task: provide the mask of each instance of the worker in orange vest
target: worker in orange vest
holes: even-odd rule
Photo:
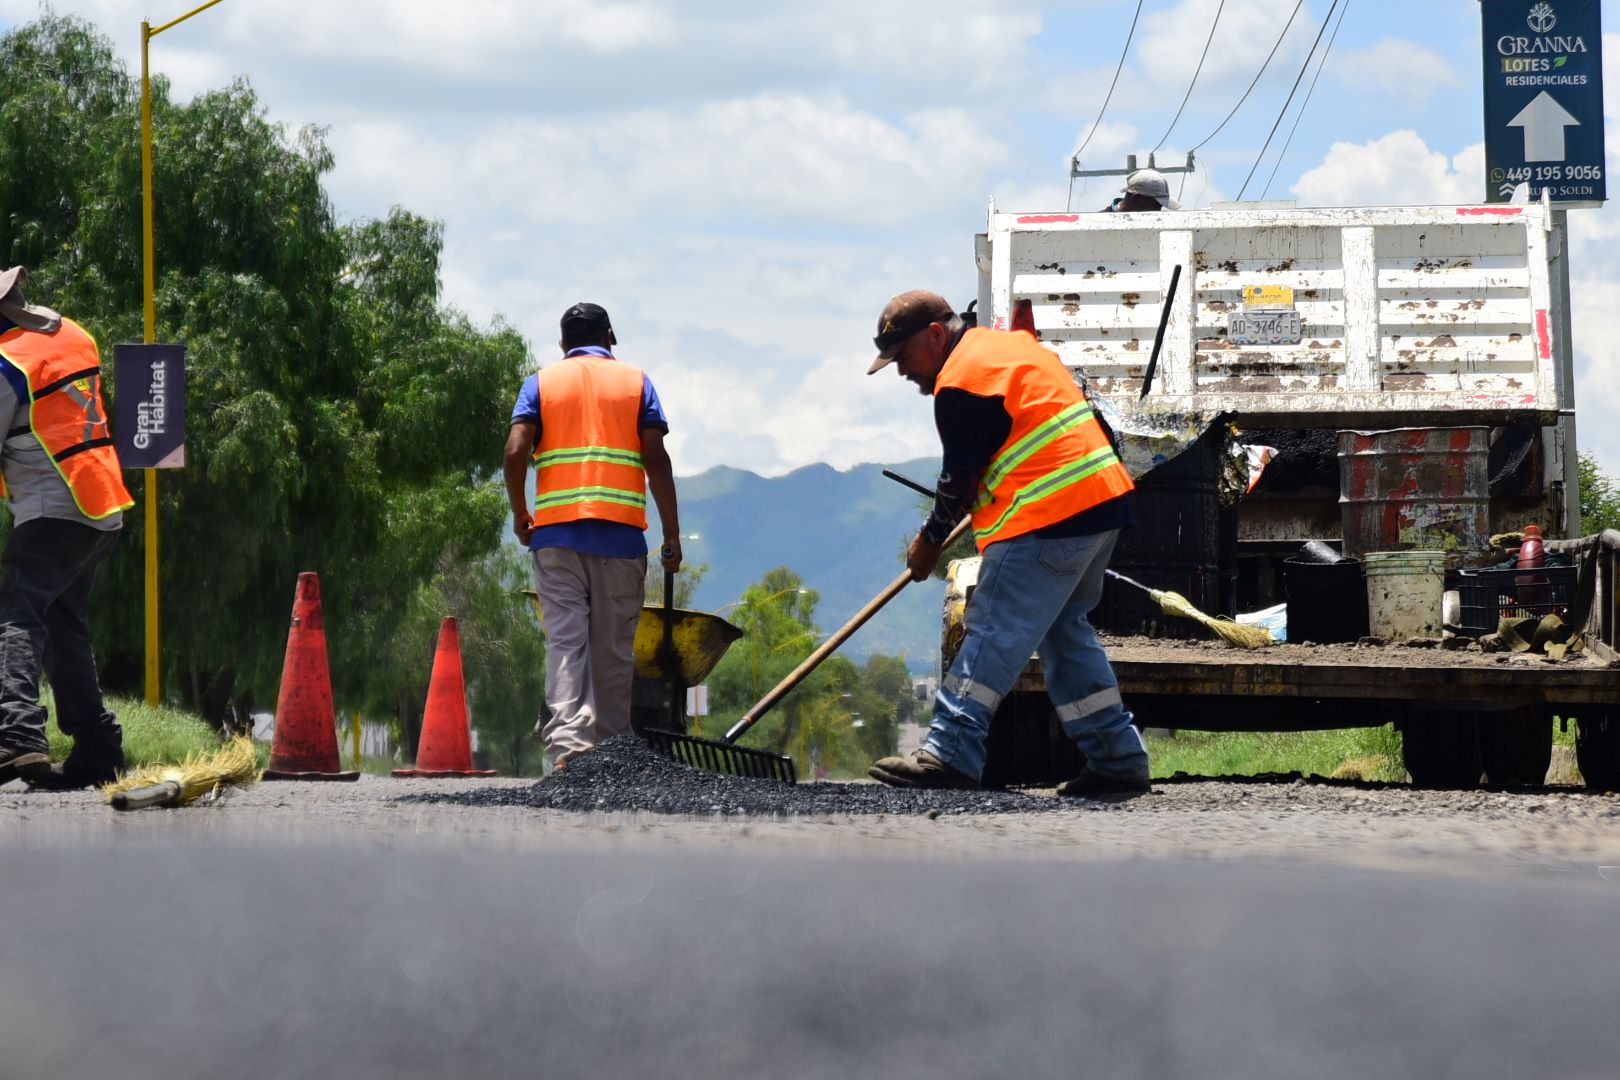
[[[0,784],[19,777],[33,786],[61,790],[111,782],[124,767],[121,727],[104,703],[91,643],[87,604],[97,571],[118,540],[123,511],[134,503],[124,486],[100,390],[99,355],[95,341],[79,325],[49,309],[28,303],[22,291],[23,267],[0,271],[0,431],[5,431],[0,468],[14,525],[0,560]],[[53,689],[58,727],[74,741],[65,762],[51,764],[46,733],[47,712],[38,699],[41,665]]]
[[[884,757],[869,770],[874,779],[896,786],[975,789],[983,772],[990,721],[1033,653],[1039,651],[1055,713],[1087,761],[1080,775],[1059,786],[1059,794],[1078,797],[1131,796],[1149,791],[1149,757],[1087,616],[1101,597],[1103,575],[1121,528],[1131,524],[1133,485],[1092,408],[1062,362],[1029,332],[968,328],[943,297],[920,289],[893,297],[879,317],[871,375],[893,363],[899,374],[932,398],[943,454],[933,509],[907,551],[913,580],[929,577],[950,531],[969,513],[982,562],[965,614],[965,639],[936,695],[931,727],[922,747],[906,757]]]
[[[682,557],[676,493],[671,462],[663,441],[669,427],[652,381],[640,370],[617,360],[612,351],[617,342],[607,311],[595,303],[577,303],[560,319],[562,359],[527,378],[520,392],[505,452],[504,473],[516,537],[530,550],[547,643],[546,699],[549,715],[538,731],[554,768],[630,727],[634,634],[646,594],[646,493],[650,487],[662,525],[661,564],[671,574],[679,569]],[[533,510],[524,489],[531,460],[536,474]]]

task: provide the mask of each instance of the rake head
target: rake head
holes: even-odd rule
[[[742,747],[729,742],[649,727],[641,732],[649,746],[662,755],[700,769],[735,776],[774,780],[790,784],[796,784],[796,768],[791,758],[772,752]]]

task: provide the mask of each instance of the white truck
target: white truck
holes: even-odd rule
[[[1532,522],[1569,541],[1578,533],[1572,368],[1562,213],[1544,204],[1381,208],[1229,209],[1150,213],[1008,213],[991,206],[987,231],[977,237],[979,323],[1005,330],[1019,317],[1115,410],[1164,419],[1217,416],[1243,430],[1468,429],[1518,448],[1512,475],[1477,481],[1478,532],[1507,532]],[[1576,719],[1589,783],[1620,784],[1620,673],[1614,672],[1612,553],[1596,540],[1582,548],[1590,568],[1582,578],[1592,646],[1585,659],[1561,664],[1502,662],[1487,654],[1370,648],[1187,651],[1171,643],[1139,638],[1112,638],[1108,646],[1128,701],[1146,726],[1190,729],[1304,729],[1396,723],[1403,729],[1408,769],[1420,784],[1472,785],[1484,770],[1493,782],[1539,783],[1548,766],[1553,718]],[[1346,511],[1334,461],[1332,480],[1269,496],[1263,484],[1236,508],[1236,553],[1251,602],[1280,600],[1276,581],[1252,569],[1312,541],[1341,542]],[[992,732],[991,779],[1016,784],[1067,775],[1075,764],[1046,702],[1039,666],[1032,662]],[[949,593],[942,661],[948,666],[963,586]],[[1162,345],[1147,395],[1141,393],[1168,296]]]

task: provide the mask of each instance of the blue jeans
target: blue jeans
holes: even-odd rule
[[[1149,774],[1148,755],[1124,705],[1111,667],[1087,617],[1101,597],[1104,573],[1118,537],[1118,529],[1088,536],[1050,539],[1028,534],[992,544],[984,551],[978,580],[965,611],[965,639],[938,692],[925,748],[953,768],[976,779],[983,774],[986,738],[997,707],[1013,686],[1033,652],[1039,651],[1050,696],[1063,728],[1085,757],[1088,770],[1114,778],[1146,778]]]

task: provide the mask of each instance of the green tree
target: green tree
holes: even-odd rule
[[[440,226],[397,208],[382,220],[337,224],[321,183],[334,162],[319,128],[290,133],[271,121],[246,80],[178,104],[161,77],[153,85],[158,337],[188,346],[188,465],[163,475],[159,490],[165,682],[173,696],[218,718],[233,701],[244,712],[275,699],[293,581],[303,569],[320,572],[335,696],[349,706],[398,708],[398,687],[419,676],[418,665],[393,668],[397,631],[448,555],[474,561],[496,549],[504,520],[504,498],[492,476],[509,405],[528,360],[522,339],[502,322],[485,331],[439,301]],[[81,19],[47,14],[0,37],[0,222],[5,222],[5,261],[29,266],[34,296],[85,324],[102,342],[139,339],[141,332],[138,94],[107,40]],[[132,513],[94,601],[98,646],[108,687],[129,692],[140,684],[143,614],[143,515]]]
[[[678,608],[690,608],[695,591],[709,570],[707,563],[693,565],[685,562],[675,576],[674,606]],[[650,605],[661,606],[663,602],[664,580],[664,570],[655,555],[649,558],[645,582],[645,602]]]
[[[910,679],[902,658],[874,656],[861,666],[836,653],[824,661],[754,726],[745,743],[792,755],[807,776],[815,766],[835,776],[862,776],[873,759],[895,751],[898,719],[914,710]],[[825,638],[813,619],[819,595],[804,586],[799,574],[780,566],[748,588],[727,617],[744,632],[708,678],[714,717],[706,727],[726,728],[798,666]]]
[[[1584,452],[1579,455],[1579,481],[1582,535],[1590,536],[1607,529],[1620,529],[1620,485],[1601,469],[1594,455]]]
[[[444,597],[444,610],[458,617],[470,712],[481,750],[489,754],[496,767],[511,775],[539,773],[541,749],[532,736],[543,703],[546,656],[544,640],[531,605],[521,591],[530,584],[529,561],[524,554],[511,549],[503,549],[443,576],[436,589]]]

